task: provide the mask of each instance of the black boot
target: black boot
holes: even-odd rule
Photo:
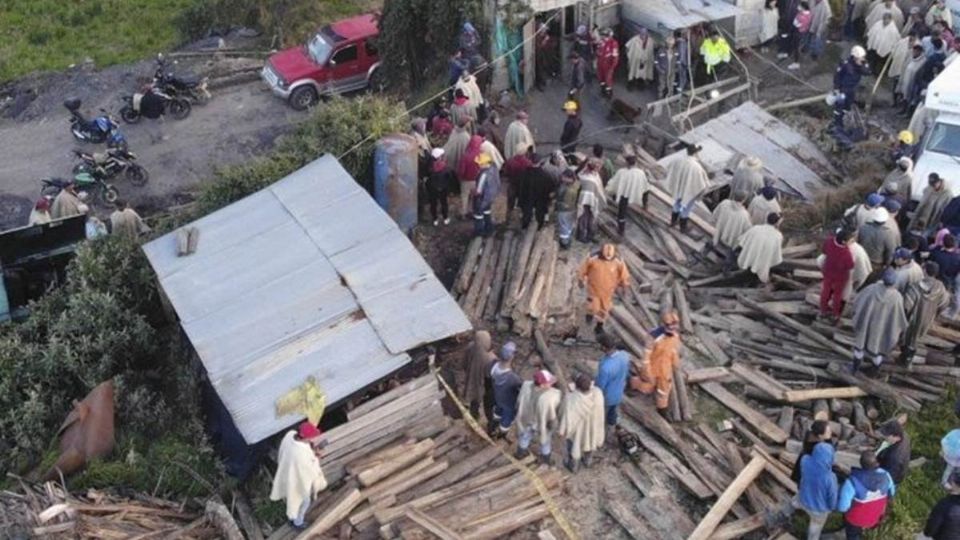
[[[604,333],[604,326],[602,322],[597,322],[594,329],[596,335],[600,335],[600,334]]]
[[[850,373],[855,374],[859,371],[862,364],[862,359],[854,358],[852,365],[850,369]]]
[[[689,218],[680,218],[679,220],[679,224],[680,232],[682,233],[686,233],[687,231],[689,222]]]
[[[673,212],[671,215],[671,219],[670,226],[672,226],[676,225],[679,219],[679,212]]]
[[[538,463],[549,467],[553,467],[553,462],[552,458],[550,454],[545,455],[541,453],[538,457]]]
[[[530,453],[528,449],[523,449],[518,447],[514,455],[515,459],[522,460],[527,457]]]
[[[617,225],[618,235],[623,236],[625,232],[625,224],[626,224],[624,220],[618,220]]]

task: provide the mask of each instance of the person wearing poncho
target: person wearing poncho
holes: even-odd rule
[[[753,155],[740,161],[731,181],[730,185],[731,191],[730,197],[749,202],[764,186],[763,165],[761,160]]]
[[[68,184],[64,186],[54,199],[50,211],[50,215],[53,220],[56,220],[79,215],[83,213],[80,209],[82,203],[76,192],[76,185],[72,180],[68,180]]]
[[[653,81],[654,75],[654,40],[649,35],[647,29],[641,27],[638,33],[628,40],[625,46],[627,52],[628,66],[628,89],[639,83],[645,84]]]
[[[322,471],[319,458],[314,447],[319,446],[322,433],[318,428],[304,420],[297,431],[291,430],[286,433],[280,445],[277,456],[278,467],[273,482],[270,497],[273,501],[285,500],[286,514],[294,528],[303,530],[305,516],[312,500],[318,493],[327,487],[327,482]]]
[[[882,19],[869,28],[868,33],[867,47],[869,56],[868,61],[876,76],[883,69],[888,57],[896,46],[900,39],[900,32],[897,26],[893,24],[892,15],[888,13],[883,15]]]
[[[778,227],[782,217],[778,214],[772,213],[767,216],[767,223],[762,225],[754,225],[741,236],[737,246],[741,249],[737,261],[739,268],[750,271],[758,277],[761,283],[769,284],[771,268],[782,262],[782,250],[783,236]]]
[[[471,140],[472,136],[468,128],[469,123],[465,118],[454,128],[443,147],[447,162],[451,170],[455,172],[459,167],[459,163]]]
[[[617,221],[619,234],[624,235],[627,213],[629,205],[640,203],[646,208],[650,185],[647,175],[637,164],[636,156],[628,155],[625,158],[627,166],[617,171],[611,179],[606,188],[607,194],[612,196],[618,205]]]
[[[616,247],[609,243],[603,245],[600,253],[590,256],[583,264],[578,273],[580,288],[587,288],[587,319],[588,325],[593,319],[597,321],[595,332],[600,333],[603,329],[603,324],[613,306],[613,298],[617,289],[626,289],[629,285],[630,277],[625,263],[617,255]]]
[[[710,182],[708,175],[696,156],[702,148],[698,145],[692,144],[687,146],[686,156],[673,160],[666,168],[667,177],[664,186],[674,199],[671,220],[671,226],[679,221],[681,231],[685,232],[690,214],[700,194],[709,186]]]
[[[870,356],[874,369],[879,367],[897,344],[907,325],[902,294],[894,288],[895,276],[892,270],[886,269],[881,280],[866,287],[858,293],[854,302],[853,326],[855,334],[853,373],[860,369],[865,354]]]
[[[930,173],[928,180],[928,186],[924,190],[922,197],[908,226],[908,231],[914,231],[925,232],[938,224],[944,208],[948,205],[952,198],[950,190],[946,188],[944,180],[936,173]]]
[[[719,247],[724,253],[730,257],[725,268],[732,264],[732,252],[739,245],[739,241],[742,236],[752,225],[749,213],[740,200],[732,198],[723,201],[715,208],[713,214],[715,229],[712,241],[714,247]]]
[[[572,472],[576,472],[579,468],[582,459],[584,466],[590,467],[591,461],[590,454],[603,446],[605,438],[605,415],[603,394],[600,389],[595,387],[588,376],[581,373],[577,378],[574,386],[566,394],[561,404],[560,422],[557,431],[565,440],[567,455],[565,466]]]
[[[906,294],[908,288],[922,280],[924,276],[924,272],[922,268],[913,258],[913,253],[908,249],[904,247],[898,247],[895,251],[891,267],[894,273],[894,287],[902,294]]]
[[[829,0],[813,0],[811,7],[811,20],[808,32],[810,37],[808,48],[813,59],[816,60],[822,53],[825,47],[826,35],[830,25],[830,21],[833,16],[832,9]]]
[[[475,110],[479,109],[483,106],[485,101],[483,97],[482,92],[478,84],[476,77],[468,71],[463,71],[454,88],[455,92],[461,90]],[[477,120],[477,115],[473,117]]]
[[[577,203],[577,239],[585,243],[589,243],[593,241],[596,230],[596,224],[606,204],[606,197],[601,177],[599,171],[601,165],[598,159],[589,159],[586,167],[580,174],[580,188]]]
[[[874,268],[879,269],[888,266],[893,258],[894,253],[900,242],[900,236],[897,229],[891,223],[889,212],[884,207],[878,207],[871,211],[865,224],[859,231],[859,242],[867,253]]]
[[[913,162],[911,158],[907,157],[902,157],[897,160],[897,167],[889,173],[885,178],[879,189],[880,192],[893,192],[903,202],[910,201],[911,195],[911,187],[914,179],[913,170]]]
[[[912,46],[917,43],[917,39],[915,35],[907,35],[900,38],[891,53],[891,58],[888,70],[888,74],[894,84],[895,89],[898,81],[911,57]]]
[[[535,373],[533,381],[525,381],[520,388],[517,405],[518,415],[516,420],[518,428],[518,450],[515,457],[522,460],[529,452],[529,447],[535,434],[539,435],[538,443],[540,448],[539,459],[540,463],[550,465],[552,449],[551,440],[559,418],[559,409],[562,397],[561,391],[554,387],[556,379],[548,370],[540,370]]]
[[[901,28],[904,22],[904,16],[902,11],[893,0],[883,0],[883,2],[874,4],[870,9],[865,19],[865,28],[870,29],[876,23],[882,20],[884,15],[890,13],[893,22],[898,30]]]
[[[535,146],[534,139],[527,124],[530,115],[524,111],[518,112],[514,121],[510,123],[506,131],[504,139],[504,158],[508,160],[518,153],[518,149],[523,148],[530,148]]]
[[[907,363],[912,360],[919,342],[927,333],[940,312],[949,306],[951,298],[943,283],[938,279],[939,273],[939,265],[934,262],[926,262],[923,267],[924,276],[918,281],[909,286],[904,294],[904,304],[908,325],[905,331],[902,355],[902,360]]]
[[[948,7],[947,9],[945,0],[934,0],[934,1],[927,11],[925,18],[925,23],[931,28],[935,22],[942,21],[947,28],[953,28],[953,20],[951,11]]]
[[[777,190],[771,186],[766,186],[761,189],[759,196],[753,197],[748,206],[751,222],[754,225],[760,225],[765,224],[768,216],[772,213],[780,214],[782,212],[781,207],[777,198]]]
[[[906,60],[899,79],[896,83],[895,89],[896,103],[901,105],[901,112],[907,112],[909,105],[908,98],[911,94],[912,87],[917,75],[924,66],[926,62],[926,57],[923,52],[923,48],[920,44],[916,43],[911,46],[908,60]]]
[[[489,373],[496,356],[492,351],[491,333],[481,330],[475,332],[473,341],[465,353],[465,378],[463,396],[470,409],[471,414],[477,419],[479,414],[481,405],[483,405],[488,422],[491,422],[493,403],[490,388]]]
[[[455,90],[453,103],[450,107],[450,113],[451,121],[456,125],[460,125],[465,122],[471,131],[474,129],[477,118],[477,109],[478,105],[469,99],[462,88]]]

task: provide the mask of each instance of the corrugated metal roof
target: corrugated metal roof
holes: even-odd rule
[[[198,250],[190,256],[177,257],[175,232],[144,245],[148,259],[206,369],[213,385],[247,443],[255,443],[302,419],[297,415],[274,416],[275,400],[303,383],[308,376],[315,376],[330,405],[410,362],[405,351],[470,329],[470,323],[408,239],[332,156],[324,156],[271,186],[189,225],[199,230]]]
[[[661,28],[669,31],[686,28],[706,22],[711,22],[734,17],[743,14],[743,10],[734,5],[721,0],[623,0],[621,4],[621,13],[624,20],[647,28],[662,34]]]

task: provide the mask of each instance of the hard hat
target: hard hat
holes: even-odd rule
[[[483,152],[475,157],[475,162],[477,165],[484,166],[488,165],[492,163],[492,158],[489,153]]]
[[[566,101],[563,105],[563,110],[566,111],[576,111],[578,110],[578,106],[576,102],[571,100],[570,101]]]
[[[851,56],[858,59],[862,59],[866,58],[866,51],[862,46],[856,45],[851,48]]]
[[[909,145],[914,143],[914,136],[910,130],[904,130],[899,132],[898,136],[898,140],[903,143]]]

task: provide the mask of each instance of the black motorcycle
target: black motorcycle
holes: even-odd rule
[[[121,98],[125,104],[120,111],[121,118],[128,124],[138,123],[145,113],[147,117],[154,118],[168,113],[177,120],[181,120],[189,116],[192,108],[189,100],[183,97],[179,97],[166,94],[155,87],[151,87],[143,94],[125,95]]]
[[[126,143],[125,139],[119,129],[119,124],[104,109],[100,109],[102,114],[90,120],[80,112],[81,100],[77,98],[69,98],[62,103],[71,113],[70,121],[72,134],[78,141],[98,144],[107,142],[109,147],[123,147]]]
[[[88,173],[75,174],[73,182],[60,178],[53,177],[41,179],[41,195],[51,200],[53,200],[68,184],[73,183],[79,192],[87,192],[96,191],[101,201],[108,205],[112,205],[119,198],[119,191],[112,185],[107,183],[102,179],[96,178],[92,175]]]
[[[158,54],[154,76],[153,86],[166,95],[173,97],[182,97],[187,99],[191,102],[200,105],[205,104],[213,97],[207,88],[208,84],[208,77],[201,78],[193,75],[178,75],[168,69],[166,60],[162,54]]]
[[[73,167],[73,174],[88,173],[96,179],[106,181],[114,178],[122,174],[135,186],[143,186],[148,182],[149,176],[145,168],[136,163],[136,155],[125,149],[110,149],[104,153],[90,153],[74,149],[73,153],[80,162]]]

